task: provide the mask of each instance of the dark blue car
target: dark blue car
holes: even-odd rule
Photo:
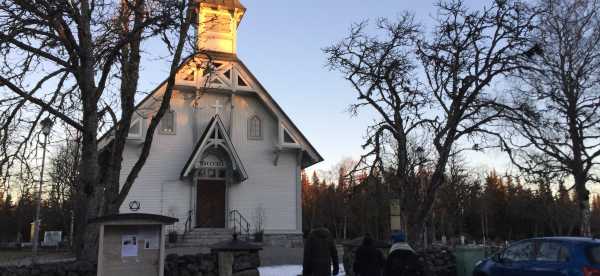
[[[585,238],[579,237],[550,237],[548,238],[537,238],[524,240],[514,243],[499,253],[478,263],[472,275],[476,276],[560,276],[600,276],[600,239]]]

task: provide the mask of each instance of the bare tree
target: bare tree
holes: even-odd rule
[[[362,147],[369,150],[357,163],[354,169],[349,172],[350,176],[366,171],[379,180],[369,182],[376,185],[377,194],[382,195],[383,191],[380,186],[383,174],[390,167],[394,167],[390,177],[397,181],[396,190],[400,190],[400,195],[405,195],[409,185],[415,183],[409,179],[414,175],[415,157],[410,155],[411,135],[416,136],[423,121],[422,114],[428,99],[416,79],[415,73],[417,57],[414,53],[419,34],[419,28],[414,22],[414,18],[408,14],[403,14],[396,23],[386,19],[378,19],[376,26],[378,33],[370,35],[367,22],[353,25],[349,36],[342,41],[326,49],[330,69],[341,71],[351,84],[358,95],[358,102],[349,108],[353,115],[366,108],[374,109],[380,120],[368,128],[366,141]]]
[[[512,110],[507,115],[510,126],[517,135],[506,137],[505,145],[512,160],[522,171],[533,174],[550,173],[566,173],[570,175],[579,205],[580,215],[580,234],[586,236],[591,236],[590,220],[590,197],[586,184],[600,180],[592,174],[600,160],[600,111],[600,3],[595,0],[572,1],[560,0],[539,1],[543,14],[532,37],[532,42],[538,45],[537,54],[526,60],[527,70],[519,71],[514,80],[520,80],[517,88],[512,89]]]
[[[117,211],[146,160],[152,143],[154,132],[162,116],[169,107],[177,69],[181,63],[187,40],[195,2],[191,1],[123,0],[119,1],[57,0],[47,1],[13,0],[0,3],[0,51],[3,57],[0,64],[0,85],[7,91],[0,100],[4,107],[0,123],[2,147],[14,141],[10,139],[11,128],[29,129],[28,136],[15,145],[10,145],[12,154],[0,159],[5,165],[25,154],[25,148],[30,142],[39,119],[47,114],[81,133],[81,148],[78,179],[75,189],[77,233],[75,250],[80,258],[93,257],[95,253],[95,230],[87,225],[88,219]],[[140,157],[131,171],[123,187],[119,189],[118,176],[121,168],[122,156],[134,109],[135,97],[138,93],[138,86],[143,42],[160,37],[173,54],[168,81],[160,106],[150,124]],[[100,155],[97,141],[102,125],[109,114],[114,133],[108,157],[102,165],[107,167],[105,181],[99,181]]]
[[[469,11],[460,0],[447,3],[439,3],[438,23],[432,39],[421,41],[418,49],[424,69],[427,85],[434,101],[434,112],[437,116],[431,122],[428,129],[432,134],[432,140],[438,159],[432,163],[433,173],[420,208],[411,221],[417,225],[427,217],[438,190],[445,182],[445,173],[449,158],[453,152],[461,152],[465,148],[459,148],[461,144],[478,137],[483,138],[494,132],[490,130],[490,123],[495,121],[503,114],[504,108],[499,104],[502,100],[489,88],[508,74],[522,68],[521,60],[531,52],[533,48],[527,39],[532,28],[533,21],[536,17],[536,13],[531,11],[521,1],[495,1],[481,11]],[[474,142],[471,149],[480,151],[483,147]]]
[[[406,216],[406,224],[410,226],[408,233],[412,241],[418,243],[426,220],[430,214],[438,190],[446,181],[446,170],[450,156],[466,149],[459,147],[474,138],[490,134],[489,124],[499,118],[504,111],[490,87],[504,76],[522,67],[520,60],[532,49],[527,40],[535,14],[519,1],[496,1],[481,10],[469,11],[461,0],[438,3],[437,25],[431,34],[426,34],[417,27],[410,16],[402,16],[395,24],[387,20],[378,20],[378,28],[385,31],[381,36],[367,36],[364,24],[356,25],[347,39],[326,50],[331,68],[343,72],[359,94],[359,103],[352,108],[368,106],[376,111],[381,120],[369,129],[369,136],[365,145],[371,151],[362,159],[372,157],[368,164],[380,171],[384,169],[383,155],[394,153],[391,164],[397,176],[400,194],[409,185],[415,163],[423,167],[423,161],[427,161],[431,175],[426,182],[420,184],[418,197],[413,197]],[[432,143],[433,157],[410,159],[410,152],[423,153],[424,148],[411,152],[408,141],[409,136],[423,143]],[[385,145],[396,147],[393,151],[387,150]],[[481,147],[476,144],[468,149]]]

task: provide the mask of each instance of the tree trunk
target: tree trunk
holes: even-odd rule
[[[92,233],[88,233],[88,220],[96,217],[99,199],[97,198],[98,192],[98,176],[99,172],[97,134],[98,125],[97,98],[95,94],[96,89],[93,86],[91,81],[86,82],[82,81],[79,87],[82,87],[83,103],[83,125],[85,128],[82,134],[82,151],[79,166],[78,184],[76,188],[76,199],[77,205],[76,211],[77,235],[75,243],[75,252],[78,259],[91,260],[95,260],[96,248],[95,249],[96,237]],[[90,81],[94,78],[86,78]]]
[[[585,174],[582,173],[575,175],[575,189],[579,207],[579,217],[580,235],[586,237],[592,237],[591,228],[591,214],[589,198],[589,192],[586,187],[586,178]]]

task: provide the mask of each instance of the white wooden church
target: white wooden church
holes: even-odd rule
[[[237,30],[246,10],[239,0],[199,0],[197,47],[201,53],[188,59],[178,71],[171,109],[163,118],[156,133],[150,156],[121,209],[121,213],[141,212],[177,217],[180,221],[176,226],[179,232],[207,229],[232,229],[234,216],[240,214],[250,223],[253,230],[261,217],[266,240],[270,236],[301,237],[302,225],[301,216],[301,170],[324,160],[236,54],[237,40]],[[136,114],[131,126],[123,163],[122,182],[138,157],[147,127],[153,114],[158,110],[166,81],[138,105]]]

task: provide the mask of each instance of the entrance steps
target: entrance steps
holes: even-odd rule
[[[219,228],[198,228],[179,236],[177,243],[170,246],[175,247],[207,247],[214,244],[219,242],[228,241],[232,240],[234,231],[233,229]]]

